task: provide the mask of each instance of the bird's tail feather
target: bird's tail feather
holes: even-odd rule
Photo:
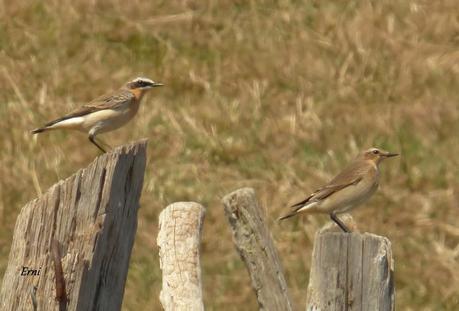
[[[290,212],[290,213],[278,218],[278,221],[284,220],[294,216],[297,214],[297,211],[294,211]]]
[[[278,217],[278,221],[286,219],[294,216],[301,213],[313,213],[317,211],[316,209],[318,204],[318,202],[311,202],[307,204],[296,204],[291,212],[279,218]]]
[[[35,134],[43,132],[49,129],[46,127],[40,127],[42,128],[37,128],[31,131],[32,134]]]

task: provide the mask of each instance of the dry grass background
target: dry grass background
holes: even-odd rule
[[[148,164],[140,211],[139,226],[124,299],[124,310],[159,310],[160,273],[155,243],[158,213],[169,203],[182,200],[199,201],[207,207],[202,256],[205,303],[209,310],[253,310],[257,308],[246,271],[234,249],[220,202],[222,195],[242,186],[250,186],[256,189],[281,256],[292,295],[298,309],[303,309],[314,233],[326,221],[327,217],[298,218],[279,225],[274,221],[286,206],[327,180],[362,148],[378,146],[403,153],[401,158],[384,163],[381,189],[367,205],[353,214],[361,230],[387,236],[392,242],[396,265],[396,301],[398,310],[459,310],[459,139],[459,9],[455,0],[427,1],[162,1],[51,1],[1,1],[0,8],[0,276],[5,269],[15,220],[20,208],[54,183],[90,163],[99,153],[82,134],[52,132],[33,139],[29,130],[141,74],[168,85],[149,93],[136,120],[126,127],[103,138],[108,144],[117,145],[143,137],[149,137]]]

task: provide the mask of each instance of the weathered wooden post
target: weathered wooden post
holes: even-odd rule
[[[339,311],[345,310],[362,311],[372,310],[383,311],[391,311],[395,309],[394,298],[394,282],[393,277],[394,263],[392,258],[391,243],[387,238],[367,233],[363,234],[357,233],[348,234],[339,232],[319,231],[316,236],[312,259],[312,263],[307,294],[306,311],[316,310]]]
[[[137,213],[142,186],[146,159],[146,140],[117,148],[112,152],[100,156],[86,168],[51,187],[43,196],[30,202],[23,207],[17,219],[8,265],[4,277],[0,293],[0,307],[1,311],[31,310],[120,310],[123,296],[129,261],[137,226]]]
[[[161,212],[159,219],[159,233],[157,239],[157,245],[159,246],[160,266],[163,275],[160,297],[161,303],[165,311],[178,311],[182,310],[197,311],[204,310],[202,295],[201,274],[199,250],[201,237],[202,227],[205,214],[205,208],[198,203],[190,202],[178,202],[170,205]]]
[[[249,188],[243,188],[226,195],[222,200],[226,216],[230,224],[233,234],[233,239],[237,249],[242,259],[246,265],[251,278],[253,288],[256,294],[260,310],[266,310],[273,311],[278,310],[285,311],[292,310],[292,304],[289,296],[285,278],[283,274],[282,267],[275,247],[268,229],[265,225],[262,218],[260,208],[253,189]]]

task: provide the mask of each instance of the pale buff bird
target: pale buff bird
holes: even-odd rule
[[[371,197],[377,189],[379,184],[379,164],[386,158],[397,156],[398,154],[385,151],[375,148],[370,148],[360,154],[340,173],[328,183],[311,194],[306,199],[291,206],[294,210],[286,215],[279,218],[281,220],[303,213],[307,214],[322,213],[329,214],[331,219],[345,232],[351,232],[338,218],[337,214],[345,213],[360,205]]]
[[[46,131],[60,129],[69,129],[87,132],[89,140],[103,152],[105,151],[95,140],[96,135],[114,130],[123,126],[135,116],[138,110],[142,98],[147,91],[154,87],[162,86],[163,84],[144,78],[139,77],[127,83],[121,88],[115,92],[109,93],[100,97],[64,116],[47,123],[42,127],[32,130],[32,134],[40,133]]]

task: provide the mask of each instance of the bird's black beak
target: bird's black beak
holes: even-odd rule
[[[392,153],[388,152],[383,156],[388,157],[394,157],[400,155],[397,153]]]

